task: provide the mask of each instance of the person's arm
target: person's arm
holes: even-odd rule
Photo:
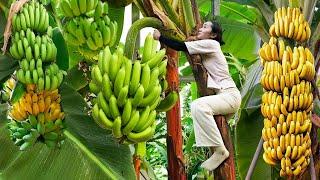
[[[187,48],[185,43],[183,42],[178,41],[167,38],[161,35],[159,38],[159,41],[164,44],[173,49],[177,51],[187,51]]]

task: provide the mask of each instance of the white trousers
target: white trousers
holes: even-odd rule
[[[195,135],[196,146],[203,146],[207,147],[212,146],[214,147],[219,146],[224,146],[224,143],[214,118],[213,115],[233,115],[237,111],[240,106],[241,102],[241,96],[240,91],[236,88],[231,88],[227,89],[218,91],[216,95],[206,96],[199,98],[195,100],[191,103],[191,113],[193,120],[194,129]]]

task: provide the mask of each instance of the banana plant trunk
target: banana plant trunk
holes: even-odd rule
[[[167,121],[167,145],[168,167],[168,175],[169,179],[176,180],[186,180],[186,175],[182,147],[183,143],[182,134],[181,120],[180,115],[180,104],[178,99],[174,107],[166,113]],[[166,79],[167,79],[170,91],[175,91],[179,92],[179,86],[178,63],[178,52],[169,48],[167,50],[168,61],[167,70],[167,74]]]

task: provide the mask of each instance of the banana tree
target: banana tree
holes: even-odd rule
[[[88,104],[77,91],[85,86],[86,78],[83,78],[83,74],[78,72],[74,66],[80,60],[79,56],[72,58],[67,49],[69,48],[62,36],[59,19],[54,13],[50,12],[50,24],[53,28],[52,38],[54,43],[57,48],[59,59],[57,63],[60,68],[72,73],[66,77],[63,84],[59,89],[61,96],[61,106],[65,113],[65,123],[66,129],[63,133],[65,138],[63,145],[57,149],[50,149],[42,143],[38,143],[26,151],[19,151],[19,148],[11,141],[7,127],[7,112],[11,105],[8,101],[0,105],[0,145],[2,153],[0,157],[0,179],[19,179],[23,178],[27,179],[42,178],[47,178],[58,177],[62,179],[94,178],[109,179],[135,179],[135,175],[132,163],[131,151],[127,145],[119,145],[113,137],[110,131],[106,131],[98,126],[88,114]],[[0,82],[1,84],[11,77],[16,78],[12,74],[19,66],[18,62],[7,53],[0,56]],[[3,40],[3,33],[11,2],[0,1],[0,17],[1,27],[0,43],[2,46]],[[20,98],[24,92],[18,82],[12,95],[11,100]],[[47,4],[46,9],[56,10],[57,1],[50,1],[52,4]],[[114,16],[124,10],[114,10]],[[73,58],[76,59],[76,63],[68,61]],[[120,34],[115,36],[120,39]],[[117,19],[121,21],[121,17]]]
[[[258,127],[262,127],[262,117],[259,117],[259,108],[261,101],[262,89],[259,82],[261,69],[261,65],[257,64],[251,71],[251,75],[246,84],[244,89],[242,90],[243,102],[240,113],[238,114],[239,120],[236,130],[236,148],[238,156],[238,165],[240,177],[244,178],[254,153],[254,151],[250,146],[250,149],[246,148],[244,142],[251,142],[253,146],[257,146],[260,139],[259,137],[261,132]],[[273,14],[278,8],[283,6],[287,7],[289,5],[288,1],[247,1],[235,0],[232,2],[235,2],[250,6],[256,9],[262,16],[262,20],[263,24],[259,25],[257,22],[253,21],[252,24],[261,37],[264,42],[267,42],[269,38],[268,35],[269,28],[273,22]],[[319,44],[317,43],[319,40],[319,19],[318,21],[319,12],[316,7],[319,7],[319,2],[315,1],[301,1],[297,3],[301,8],[304,15],[311,26],[312,34],[311,38],[306,44],[309,49],[311,49],[317,63],[318,59]],[[317,117],[313,119],[312,142],[312,148],[316,171],[316,176],[319,176],[319,156],[318,151],[319,147],[317,137]],[[259,160],[256,170],[253,175],[254,178],[264,178],[266,175],[271,177],[271,173],[264,174],[262,177],[260,172],[271,172],[270,167],[267,166]],[[318,103],[316,103],[314,108],[313,115],[315,117],[317,116]],[[304,176],[305,179],[309,179],[310,175],[308,171],[305,171]],[[253,128],[258,130],[247,135],[248,130]],[[314,93],[318,94],[316,86],[314,84]],[[232,12],[235,14],[242,15],[240,12]],[[316,62],[316,71],[318,71],[318,65]]]

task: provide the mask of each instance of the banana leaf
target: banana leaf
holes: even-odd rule
[[[18,65],[18,61],[15,60],[5,55],[0,55],[0,83],[4,83],[11,75],[17,69]]]
[[[116,7],[109,6],[108,16],[109,16],[112,21],[116,21],[118,26],[117,33],[117,39],[115,43],[116,46],[119,42],[121,37],[121,35],[123,31],[124,19],[125,7],[116,8]]]
[[[68,49],[65,41],[59,28],[57,27],[53,29],[53,33],[52,38],[53,41],[56,46],[57,50],[56,62],[60,69],[65,70],[65,71],[69,69],[69,58]]]
[[[249,61],[255,61],[257,58],[257,52],[260,47],[259,45],[260,43],[260,38],[252,26],[226,18],[222,17],[218,17],[217,20],[221,25],[224,30],[223,37],[223,39],[225,43],[222,47],[223,52],[227,53],[231,53],[234,56],[239,59],[245,59]]]
[[[260,112],[260,108],[262,92],[262,88],[259,82],[262,70],[261,69],[260,61],[256,61],[250,68],[246,78],[246,81],[241,90],[242,98],[242,102],[239,110],[235,115],[238,119],[237,125],[235,129],[235,142],[236,156],[237,166],[240,178],[244,179],[246,175],[252,159],[261,136],[261,132],[263,125],[263,118]],[[270,167],[263,161],[261,153],[252,177],[252,179],[270,179],[271,171]]]
[[[86,114],[88,108],[81,95],[67,85],[63,84],[60,90],[62,98],[62,106],[65,113],[65,119],[67,128],[64,133],[66,137],[64,144],[58,149],[48,149],[44,144],[38,143],[33,147],[27,151],[21,152],[11,141],[4,123],[0,123],[0,179],[60,179],[64,180],[89,179],[120,179],[131,180],[135,179],[135,174],[132,163],[132,158],[130,150],[127,145],[120,145],[116,142],[111,133],[99,127],[90,116]]]

